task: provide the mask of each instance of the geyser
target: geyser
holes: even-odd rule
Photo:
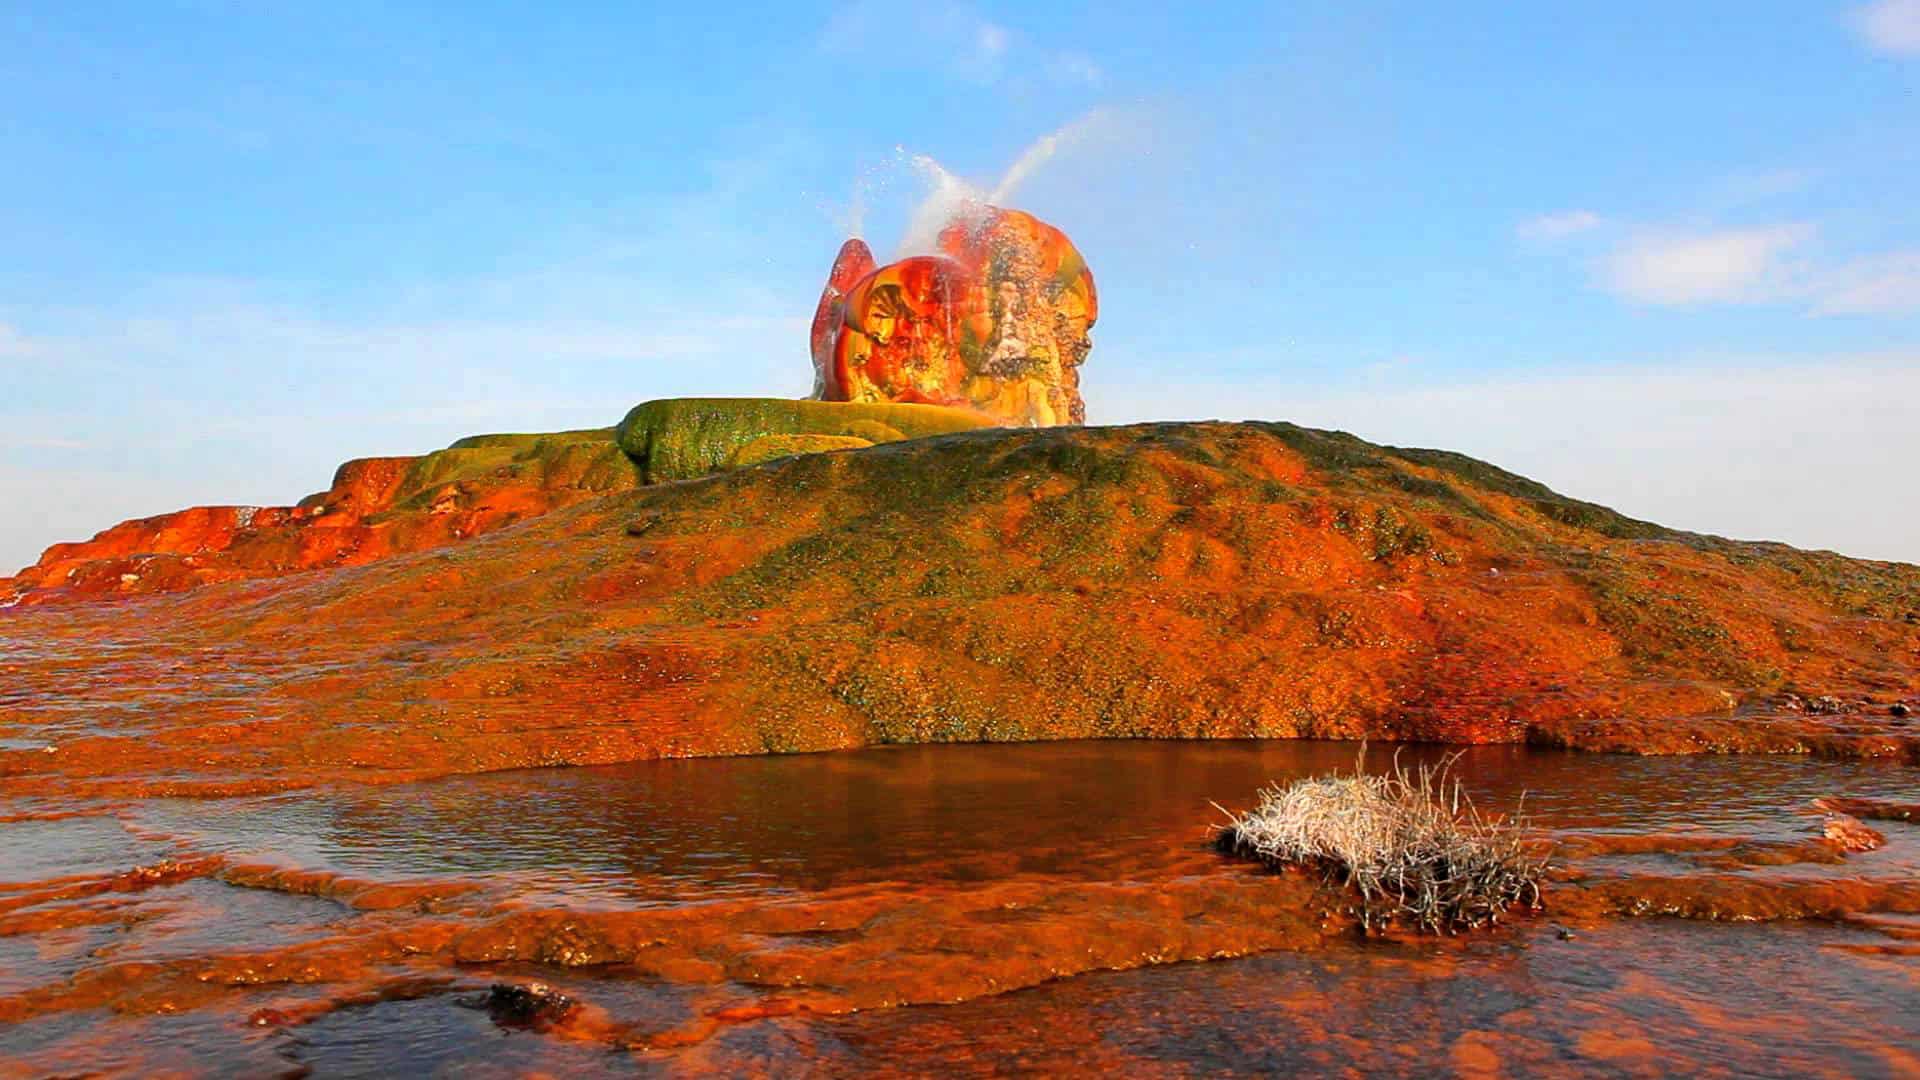
[[[1085,422],[1078,370],[1091,350],[1090,330],[1097,317],[1097,295],[1090,269],[1063,232],[1025,212],[969,202],[953,205],[936,241],[937,254],[915,255],[878,267],[866,243],[856,238],[843,243],[820,299],[811,332],[816,398],[827,401],[916,403],[972,409],[1014,426],[1047,426]]]

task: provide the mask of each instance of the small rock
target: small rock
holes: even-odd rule
[[[1811,699],[1807,707],[1809,712],[1815,715],[1829,715],[1841,713],[1845,707],[1844,703],[1836,697],[1830,696],[1822,696]]]
[[[1576,935],[1571,929],[1564,927],[1556,927],[1556,935],[1559,940],[1565,941],[1569,941],[1574,939]]]
[[[1913,711],[1913,707],[1903,702],[1898,702],[1889,706],[1888,711],[1891,716],[1898,718],[1905,718],[1911,715]]]
[[[524,984],[495,983],[489,990],[483,1005],[498,1023],[512,1025],[537,1025],[557,1022],[564,1019],[579,1006],[574,999],[540,982],[532,982]]]
[[[1823,827],[1823,834],[1827,839],[1838,843],[1845,852],[1862,852],[1875,850],[1885,845],[1885,836],[1853,816],[1842,814],[1828,816]]]

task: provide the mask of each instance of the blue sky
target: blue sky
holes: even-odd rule
[[[855,220],[883,255],[897,248],[924,189],[919,154],[990,191],[1022,157],[1043,157],[1007,199],[1067,229],[1090,260],[1103,298],[1086,385],[1091,420],[1268,417],[1477,454],[1576,494],[1683,527],[1920,562],[1920,78],[1920,0],[1747,3],[1044,5],[845,3],[825,6],[179,3],[0,4],[0,525],[0,565],[123,519],[198,503],[286,503],[322,486],[346,457],[426,451],[473,432],[603,425],[644,398],[693,393],[802,395],[810,385],[804,328],[835,247]]]

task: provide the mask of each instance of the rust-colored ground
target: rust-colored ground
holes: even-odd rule
[[[1540,744],[1656,753],[1741,750],[1920,761],[1920,728],[1900,705],[1920,695],[1920,568],[1677,533],[1570,500],[1477,461],[1275,424],[1168,424],[1115,428],[991,431],[788,460],[690,482],[635,489],[596,473],[603,495],[562,483],[495,480],[498,500],[532,508],[531,490],[563,508],[467,540],[436,526],[432,484],[373,524],[387,546],[425,547],[352,567],[287,574],[300,560],[256,570],[232,552],[322,531],[316,523],[223,532],[221,574],[262,576],[116,602],[51,603],[85,590],[30,588],[0,622],[0,776],[13,792],[234,792],[539,765],[605,763],[654,757],[837,749],[882,743],[1096,737],[1356,737]],[[77,578],[132,554],[112,532]]]
[[[1920,569],[1672,532],[1563,497],[1479,462],[1276,424],[1168,424],[1120,428],[989,431],[778,461],[696,481],[641,488],[600,432],[347,468],[331,492],[284,511],[199,511],[118,527],[0,588],[0,893],[0,1074],[377,1073],[442,1067],[472,1074],[910,1068],[927,1072],[1104,1071],[1172,1075],[1268,1069],[1517,1076],[1554,1068],[1657,1072],[1911,1073],[1920,869],[1907,776],[1920,759]],[[1172,744],[1001,747],[956,760],[910,759],[911,784],[840,783],[887,754],[768,759],[817,770],[760,773],[743,759],[683,763],[685,788],[638,798],[633,773],[494,770],[845,748],[891,743],[1254,736],[1433,740],[1484,745],[1466,771],[1502,810],[1545,788],[1559,866],[1546,912],[1471,945],[1357,942],[1346,896],[1317,881],[1226,862],[1206,847],[1206,800],[1239,800],[1306,761],[1157,755]],[[1755,921],[1822,924],[1793,938],[1621,929],[1649,914],[1711,927]],[[1557,747],[1662,755],[1737,751],[1803,759],[1566,757]],[[1746,985],[1807,984],[1815,1011]],[[537,979],[573,999],[568,1006],[510,989]]]
[[[606,429],[537,435],[477,436],[424,456],[356,459],[340,466],[330,487],[289,507],[208,506],[127,521],[82,542],[57,544],[13,579],[0,579],[0,602],[29,606],[180,591],[209,584],[356,565],[466,539],[577,502],[638,486],[638,479]]]

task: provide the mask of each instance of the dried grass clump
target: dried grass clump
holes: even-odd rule
[[[1367,776],[1356,763],[1354,775],[1313,777],[1261,790],[1258,808],[1242,816],[1227,812],[1229,823],[1216,838],[1220,850],[1275,865],[1315,868],[1360,892],[1363,927],[1373,931],[1403,920],[1423,930],[1441,933],[1493,924],[1516,904],[1537,909],[1547,861],[1534,853],[1522,819],[1482,815],[1449,772],[1458,755],[1408,773],[1396,755],[1391,773]]]

